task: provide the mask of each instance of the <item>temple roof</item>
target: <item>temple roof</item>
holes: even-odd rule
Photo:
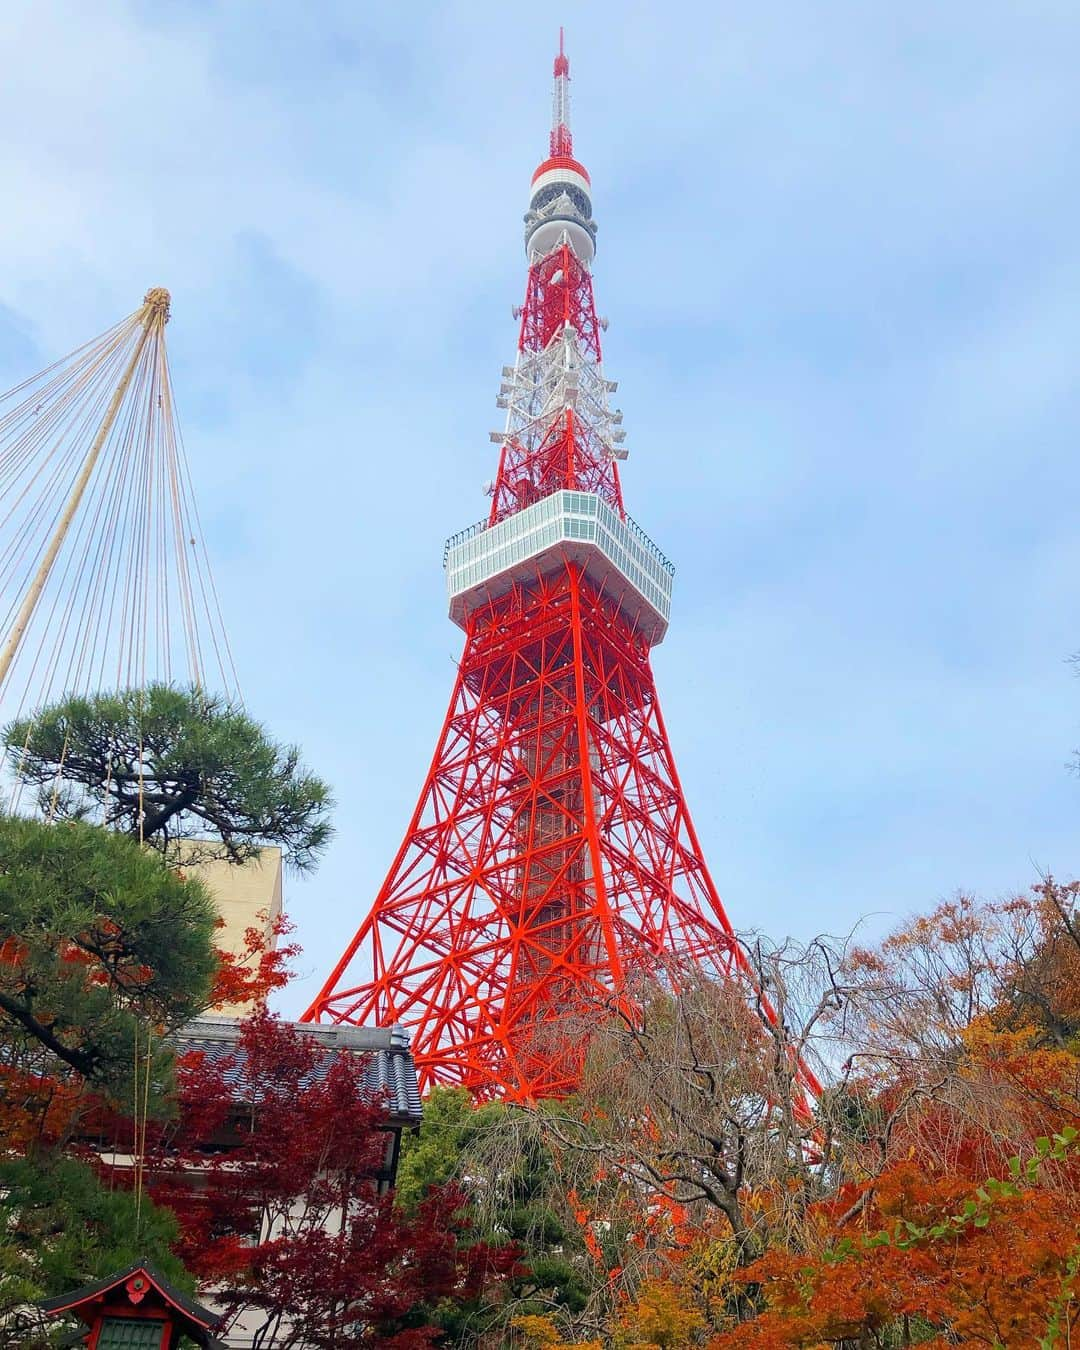
[[[285,1023],[295,1032],[315,1042],[325,1051],[311,1074],[311,1081],[322,1081],[340,1055],[365,1056],[365,1080],[373,1096],[385,1095],[391,1122],[405,1126],[420,1125],[421,1107],[416,1070],[407,1035],[399,1028],[369,1028],[335,1024]],[[239,1043],[241,1024],[235,1017],[207,1014],[192,1021],[171,1038],[177,1054],[200,1051],[211,1065],[231,1060],[223,1075],[226,1083],[237,1082],[241,1076],[245,1052]]]

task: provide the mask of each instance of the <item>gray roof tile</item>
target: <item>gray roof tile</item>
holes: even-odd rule
[[[391,1119],[403,1125],[419,1125],[422,1113],[416,1071],[407,1036],[401,1028],[361,1028],[342,1025],[296,1023],[283,1023],[300,1034],[318,1043],[326,1051],[311,1075],[311,1082],[323,1079],[339,1055],[345,1054],[366,1056],[365,1079],[373,1095],[386,1094]],[[237,1018],[208,1014],[191,1021],[171,1038],[177,1053],[200,1051],[210,1064],[233,1060],[223,1075],[227,1084],[239,1081],[245,1051],[239,1044],[242,1023]]]

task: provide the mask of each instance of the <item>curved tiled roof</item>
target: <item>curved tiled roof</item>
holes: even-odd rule
[[[38,1302],[37,1307],[50,1316],[70,1311],[88,1324],[104,1298],[134,1277],[143,1276],[164,1303],[173,1307],[180,1316],[182,1331],[209,1350],[222,1344],[210,1335],[222,1322],[223,1315],[204,1306],[165,1279],[152,1265],[142,1260],[105,1278],[64,1294]],[[86,1333],[81,1333],[78,1338],[82,1342]]]
[[[361,1028],[344,1025],[283,1023],[297,1033],[315,1042],[324,1050],[311,1074],[311,1081],[320,1081],[340,1055],[355,1055],[365,1058],[365,1079],[373,1096],[386,1096],[390,1121],[406,1126],[420,1125],[421,1107],[416,1071],[407,1036],[400,1028]],[[227,1083],[240,1082],[246,1052],[239,1043],[242,1023],[234,1017],[208,1014],[193,1020],[171,1038],[176,1053],[201,1052],[210,1064],[228,1062],[223,1075]]]

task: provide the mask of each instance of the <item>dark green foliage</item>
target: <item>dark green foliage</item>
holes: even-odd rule
[[[403,1136],[395,1194],[396,1203],[409,1213],[414,1213],[430,1189],[443,1186],[459,1178],[463,1158],[471,1145],[481,1134],[485,1121],[498,1107],[473,1108],[471,1096],[464,1088],[436,1088],[425,1099],[423,1105],[423,1123],[420,1131]]]
[[[18,1065],[29,1041],[108,1094],[125,1090],[132,1067],[137,1026],[150,1023],[159,1031],[187,1021],[204,1007],[217,962],[212,947],[215,912],[203,885],[169,870],[157,855],[100,827],[74,823],[56,825],[0,815],[0,1040],[6,1047],[6,1066]]]
[[[524,1269],[513,1290],[519,1300],[517,1314],[582,1311],[587,1301],[593,1265],[585,1251],[579,1230],[570,1223],[564,1182],[555,1167],[551,1150],[542,1135],[536,1115],[513,1105],[493,1108],[508,1117],[519,1117],[513,1124],[527,1126],[505,1132],[517,1141],[513,1153],[491,1181],[507,1235],[522,1248]]]
[[[311,868],[332,834],[328,816],[332,803],[327,785],[302,767],[297,748],[277,746],[258,723],[220,696],[157,684],[116,694],[69,698],[5,729],[4,738],[10,765],[23,779],[37,786],[39,805],[57,819],[99,818],[104,807],[104,824],[184,861],[223,853],[231,862],[244,862],[263,844],[281,845],[294,868]],[[209,849],[188,842],[179,853],[177,842],[210,839]]]
[[[863,1144],[881,1137],[887,1123],[885,1109],[867,1093],[844,1083],[822,1093],[816,1105],[816,1112],[823,1126],[837,1143],[842,1145]]]
[[[461,1186],[470,1203],[468,1215],[477,1237],[497,1245],[510,1241],[518,1248],[520,1269],[499,1285],[497,1301],[433,1310],[432,1316],[445,1330],[450,1344],[469,1345],[507,1325],[510,1318],[527,1314],[553,1315],[578,1313],[586,1306],[596,1269],[570,1212],[565,1181],[558,1173],[538,1113],[502,1103],[474,1107],[467,1091],[440,1087],[425,1098],[423,1123],[418,1136],[404,1139],[397,1188],[397,1202],[412,1213],[429,1188],[454,1182]]]
[[[15,1247],[33,1256],[27,1260],[26,1277],[40,1288],[39,1298],[56,1295],[104,1277],[139,1260],[148,1260],[168,1279],[186,1289],[193,1290],[193,1282],[170,1248],[177,1238],[177,1224],[171,1213],[156,1206],[144,1195],[140,1206],[130,1190],[108,1190],[87,1163],[68,1156],[41,1162],[24,1158],[0,1161],[0,1229]]]
[[[67,1342],[74,1324],[43,1317],[34,1307],[37,1300],[71,1291],[114,1273],[140,1260],[148,1260],[173,1282],[190,1291],[193,1282],[170,1250],[178,1229],[171,1214],[154,1206],[144,1195],[140,1206],[131,1192],[107,1190],[87,1163],[64,1157],[48,1160],[8,1159],[0,1162],[0,1341],[7,1350],[40,1350]]]

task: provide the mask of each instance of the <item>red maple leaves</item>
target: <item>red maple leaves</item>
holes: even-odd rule
[[[265,1346],[280,1350],[302,1345],[327,1350],[378,1344],[400,1348],[428,1345],[436,1333],[424,1311],[442,1299],[469,1300],[513,1265],[514,1253],[471,1240],[462,1213],[462,1197],[451,1187],[433,1193],[415,1217],[406,1217],[376,1185],[386,1167],[393,1136],[386,1131],[386,1103],[371,1096],[360,1056],[339,1054],[328,1060],[324,1047],[262,1011],[245,1023],[236,1056],[213,1064],[196,1052],[178,1064],[179,1118],[157,1137],[150,1161],[152,1195],[177,1213],[181,1226],[180,1256],[236,1322],[261,1332]]]

